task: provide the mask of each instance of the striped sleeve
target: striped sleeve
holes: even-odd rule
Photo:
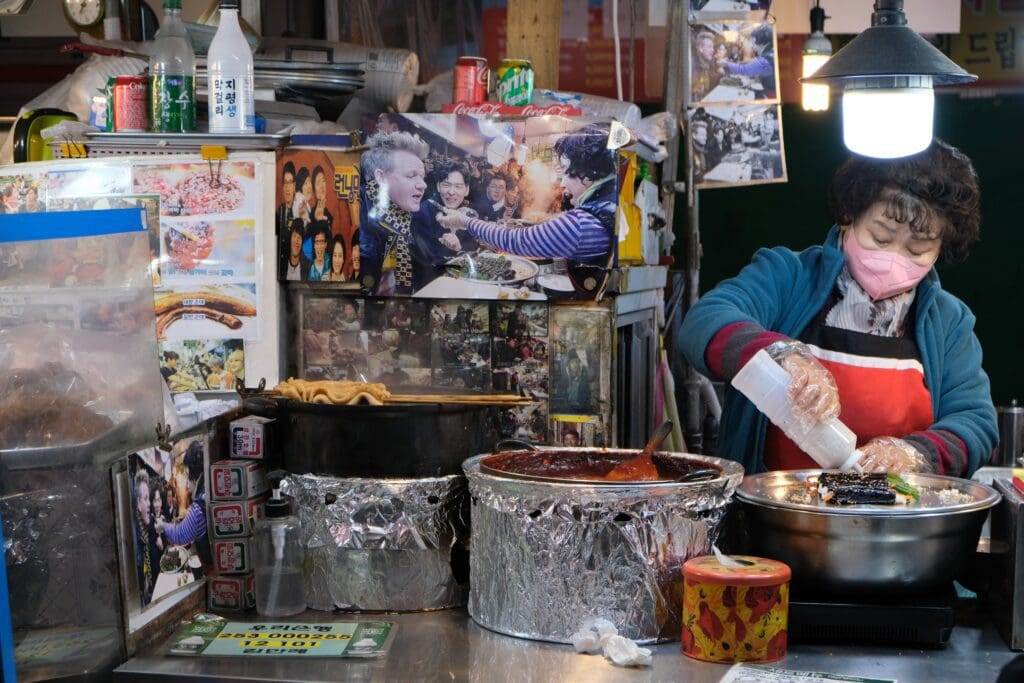
[[[730,381],[740,369],[760,350],[777,341],[789,341],[786,336],[766,330],[761,326],[751,322],[737,322],[725,326],[713,336],[705,352],[705,363],[719,380]]]
[[[527,257],[561,257],[576,260],[586,260],[606,254],[609,248],[610,236],[606,228],[589,211],[575,209],[539,224],[518,228],[510,228],[506,226],[474,219],[469,221],[467,230],[473,236],[488,243],[496,249]]]
[[[956,476],[960,477],[965,475],[968,467],[969,460],[967,447],[964,441],[951,431],[939,429],[915,432],[902,438],[912,445],[925,456],[931,472],[942,475]]]
[[[164,525],[163,530],[164,535],[169,542],[175,545],[186,545],[205,535],[207,530],[205,512],[202,505],[194,501],[190,506],[186,515],[180,522]]]

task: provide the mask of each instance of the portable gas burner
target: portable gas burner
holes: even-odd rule
[[[844,644],[853,642],[892,645],[914,645],[933,648],[944,648],[949,642],[955,622],[956,594],[952,584],[948,588],[930,594],[910,597],[895,601],[875,602],[867,600],[834,600],[800,596],[789,600],[789,637],[792,642],[822,642]]]

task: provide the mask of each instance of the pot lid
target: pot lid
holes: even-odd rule
[[[993,507],[1001,497],[993,488],[978,482],[952,477],[931,474],[915,473],[901,474],[903,479],[920,491],[921,502],[889,505],[869,504],[842,505],[825,503],[812,498],[806,489],[807,477],[820,475],[821,470],[804,470],[768,472],[745,476],[735,494],[744,503],[766,507],[802,511],[816,514],[884,517],[901,516],[924,516],[975,511]]]

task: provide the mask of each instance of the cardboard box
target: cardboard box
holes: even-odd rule
[[[212,537],[218,539],[250,536],[253,532],[255,522],[264,517],[266,495],[246,501],[218,501],[210,503],[209,511],[211,522]]]
[[[216,574],[245,574],[254,570],[253,546],[251,538],[237,538],[233,539],[214,541],[213,546],[214,566]]]
[[[214,463],[211,467],[211,500],[217,501],[238,500],[248,500],[264,493],[270,489],[263,463],[245,460],[237,460],[225,459]]]
[[[219,609],[242,610],[255,608],[254,573],[244,575],[232,576],[212,576],[208,578],[208,607],[213,610]]]
[[[230,454],[232,458],[239,459],[266,460],[269,453],[269,445],[272,441],[271,433],[275,419],[257,416],[247,416],[230,422]]]

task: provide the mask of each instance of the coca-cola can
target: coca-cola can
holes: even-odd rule
[[[113,84],[112,95],[113,131],[117,132],[132,131],[145,131],[149,130],[148,101],[148,82],[146,76],[117,76]]]
[[[487,101],[490,79],[490,73],[487,60],[481,57],[470,56],[458,58],[454,73],[453,104],[479,104]]]

